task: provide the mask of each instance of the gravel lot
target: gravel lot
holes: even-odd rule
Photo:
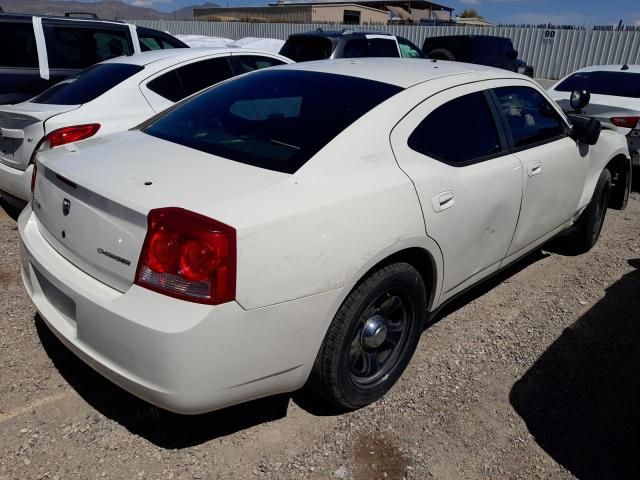
[[[275,478],[290,479],[480,479],[551,478],[614,479],[637,478],[637,457],[640,445],[640,195],[636,194],[625,212],[609,211],[601,240],[590,254],[570,258],[544,249],[452,304],[424,334],[412,363],[397,386],[382,401],[352,414],[333,415],[300,393],[263,400],[198,417],[182,417],[159,410],[127,394],[100,377],[64,349],[36,315],[19,281],[19,259],[15,223],[0,215],[0,400],[0,479],[153,479]]]

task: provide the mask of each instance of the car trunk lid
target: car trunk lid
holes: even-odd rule
[[[45,122],[54,116],[76,109],[80,105],[45,105],[26,102],[16,105],[7,105],[0,107],[0,162],[14,168],[25,170],[29,164],[33,152],[37,147],[45,134]]]
[[[187,148],[135,131],[131,131],[85,141],[69,148],[63,146],[38,155],[38,168],[33,207],[40,231],[54,249],[83,271],[117,290],[124,291],[133,283],[140,253],[147,229],[147,215],[151,209],[165,207],[179,207],[205,214],[206,206],[218,200],[268,186],[286,179],[289,175],[257,168]]]

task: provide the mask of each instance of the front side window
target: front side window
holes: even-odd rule
[[[349,58],[374,57],[399,57],[398,47],[395,38],[389,38],[360,38],[348,40],[344,48],[344,57]]]
[[[51,68],[72,69],[81,69],[102,61],[112,58],[133,53],[132,47],[128,34],[128,30],[120,29],[99,29],[77,26],[45,25],[45,30],[48,60]]]
[[[168,39],[158,36],[138,33],[138,37],[141,51],[146,51],[166,49],[179,48],[184,48],[175,42],[171,43]]]
[[[0,22],[0,56],[0,68],[7,67],[38,68],[38,58],[35,38],[32,23],[20,23]]]
[[[400,87],[355,77],[294,70],[267,69],[222,84],[194,97],[163,116],[143,131],[150,135],[197,150],[261,168],[287,173],[294,173],[337,135],[367,112],[401,90]]]
[[[570,92],[577,89],[588,89],[592,94],[596,94],[634,98],[640,98],[640,73],[635,73],[608,71],[595,71],[593,72],[579,72],[570,76],[558,85],[554,90],[559,91]]]
[[[397,37],[399,49],[400,49],[401,57],[406,58],[426,58],[423,52],[419,50],[416,46],[407,40],[401,37]]]
[[[126,64],[106,63],[93,66],[68,79],[64,80],[46,90],[30,101],[33,103],[59,105],[77,105],[86,103],[91,101],[132,76],[143,70],[142,66]]]
[[[529,87],[511,86],[513,87],[503,87],[494,89],[501,110],[506,119],[515,148],[521,148],[547,142],[565,136],[565,125],[557,111],[544,96],[534,89]]]
[[[422,121],[409,137],[408,144],[411,149],[419,153],[455,166],[462,166],[476,162],[501,152],[500,140],[493,116],[485,96],[482,92],[476,92],[452,100],[435,109]]]

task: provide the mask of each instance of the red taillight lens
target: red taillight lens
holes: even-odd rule
[[[95,135],[100,128],[100,124],[87,124],[85,125],[81,125],[66,127],[55,130],[48,134],[45,138],[50,148],[82,140]]]
[[[33,167],[31,182],[31,192],[33,195],[35,188],[36,179],[37,173],[37,163],[35,163],[34,162]]]
[[[610,120],[613,125],[624,128],[635,128],[639,121],[640,121],[640,117],[614,117],[610,119]]]
[[[171,296],[190,301],[215,305],[235,300],[236,272],[236,233],[234,228],[212,219],[180,208],[163,208],[150,211],[148,218],[148,228],[137,270],[135,283],[143,287]]]

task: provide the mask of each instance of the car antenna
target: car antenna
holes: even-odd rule
[[[626,71],[630,69],[629,68],[628,64],[624,64],[621,69],[622,71]]]

